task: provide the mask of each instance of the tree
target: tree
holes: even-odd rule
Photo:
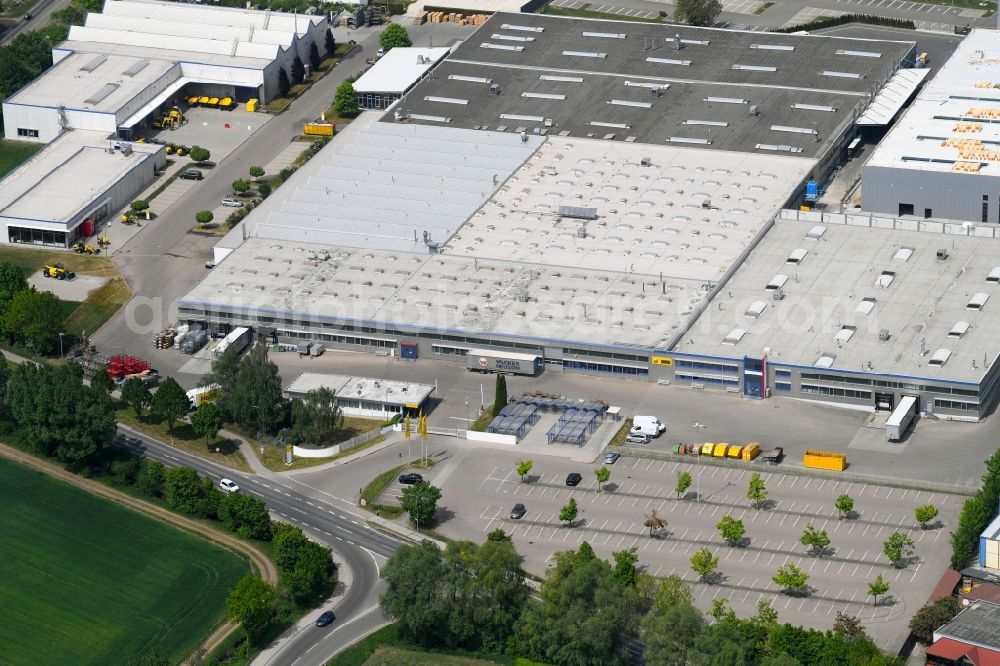
[[[301,604],[328,596],[331,585],[335,580],[335,568],[332,561],[330,549],[315,542],[306,540],[297,553],[294,565],[291,569],[280,576],[281,585],[295,601]]]
[[[195,432],[205,437],[207,443],[209,439],[213,438],[217,435],[223,424],[223,416],[221,411],[214,403],[204,403],[198,407],[191,416],[191,425]]]
[[[290,71],[290,80],[293,85],[298,85],[304,80],[305,72],[304,65],[300,57],[296,55],[292,63]]]
[[[309,54],[308,55],[312,71],[315,72],[319,70],[321,63],[319,51],[315,42],[310,45]]]
[[[800,543],[810,549],[810,554],[820,556],[824,553],[825,549],[830,543],[830,538],[825,530],[816,530],[810,521],[806,526],[804,531],[800,538]]]
[[[386,53],[395,47],[411,47],[412,43],[405,28],[401,25],[394,23],[388,25],[379,36],[379,44]]]
[[[571,497],[566,505],[561,508],[559,514],[559,520],[571,527],[578,515],[578,507],[575,499]]]
[[[719,562],[719,558],[715,556],[706,548],[702,548],[693,554],[690,560],[692,569],[699,577],[699,581],[708,582],[711,575],[715,570]]]
[[[300,441],[312,444],[322,444],[331,440],[339,430],[343,428],[343,414],[334,391],[328,388],[323,387],[308,391],[304,397],[293,401],[291,410],[292,430]]]
[[[265,171],[263,167],[259,166],[251,166],[248,172],[251,177],[255,180],[265,175]]]
[[[263,501],[242,493],[229,493],[221,498],[218,513],[225,527],[245,539],[253,539],[261,541],[270,541],[272,536],[271,523],[267,508]]]
[[[745,527],[742,520],[735,519],[729,515],[725,515],[716,526],[723,540],[733,547],[738,546],[745,534]]]
[[[13,299],[14,295],[29,288],[23,272],[18,266],[8,261],[2,261],[0,264],[0,308],[3,312]]]
[[[90,386],[94,389],[106,394],[110,394],[115,388],[115,381],[108,375],[106,371],[97,371],[90,380]]]
[[[324,51],[326,56],[333,56],[336,46],[335,40],[331,32],[328,29],[325,34],[324,41]]]
[[[506,382],[506,377],[502,374],[498,374],[496,378],[495,391],[495,398],[492,411],[494,417],[498,416],[501,411],[508,404],[508,398]]]
[[[922,530],[927,528],[927,524],[934,520],[940,514],[938,509],[933,503],[915,507],[915,516],[916,520],[920,525]]]
[[[359,110],[356,92],[353,86],[352,82],[345,80],[337,86],[335,93],[333,106],[335,111],[339,116],[346,117],[352,117],[358,114]]]
[[[165,470],[165,497],[167,505],[173,510],[190,515],[200,515],[204,508],[205,493],[200,478],[194,469],[187,467],[177,467]]]
[[[851,643],[857,640],[868,638],[863,625],[857,617],[842,611],[838,611],[835,617],[833,628],[833,632],[843,638],[846,642]]]
[[[273,586],[255,574],[247,574],[237,582],[236,586],[229,592],[226,602],[229,618],[242,626],[248,637],[252,636],[269,621],[274,611],[277,595]]]
[[[643,525],[649,529],[649,537],[652,538],[656,532],[657,533],[666,528],[668,524],[667,520],[658,515],[656,509],[654,509],[648,514],[646,514]]]
[[[237,179],[232,182],[232,189],[237,193],[242,194],[246,192],[250,189],[251,183],[244,179]]]
[[[32,349],[41,356],[50,354],[58,349],[58,332],[64,327],[59,298],[49,292],[40,292],[32,288],[15,293],[4,315],[3,328],[9,339]]]
[[[838,515],[839,519],[849,516],[853,510],[854,506],[854,501],[848,494],[841,494],[836,499],[834,504],[836,509],[838,510]]]
[[[134,484],[141,467],[142,459],[133,455],[129,454],[123,452],[124,457],[118,459],[111,462],[109,466],[109,472],[118,484],[129,486]]]
[[[198,146],[193,146],[188,154],[191,160],[198,163],[210,160],[211,154],[208,149]]]
[[[606,484],[610,478],[612,472],[607,467],[603,466],[594,471],[597,482],[598,492],[602,491],[604,484]]]
[[[431,523],[437,508],[436,504],[442,495],[440,489],[425,481],[421,481],[404,489],[401,498],[401,506],[408,514],[418,528]]]
[[[141,417],[143,412],[150,404],[152,400],[152,394],[141,379],[137,377],[130,377],[123,384],[121,390],[121,400],[135,412],[137,418]],[[106,376],[106,373],[98,373]]]
[[[778,568],[772,579],[774,583],[786,593],[791,594],[801,593],[806,589],[809,575],[800,569],[792,562]]]
[[[207,386],[213,384],[219,385],[222,389],[220,396],[216,399],[216,403],[225,415],[232,419],[232,410],[228,409],[228,400],[230,392],[235,385],[240,366],[240,356],[231,346],[218,358],[213,361],[211,373],[204,379],[202,385]]]
[[[677,483],[676,481],[675,491],[677,494],[678,499],[681,499],[692,484],[693,480],[692,475],[686,471],[682,472],[678,471],[676,474]]]
[[[288,95],[291,85],[287,73],[282,66],[278,71],[278,81],[279,95],[284,98]]]
[[[162,462],[143,459],[139,473],[136,478],[136,488],[144,495],[155,498],[164,496],[165,492],[165,467]]]
[[[694,26],[708,26],[714,23],[722,10],[721,0],[678,0],[674,14],[674,20]]]
[[[130,207],[133,212],[137,213],[141,213],[146,210],[150,209],[150,205],[148,201],[139,199],[131,202]]]
[[[226,407],[235,421],[252,432],[276,433],[282,426],[286,418],[286,402],[282,395],[282,382],[276,365],[268,359],[267,344],[258,341],[239,363],[239,369],[231,389],[226,394]]]
[[[691,602],[682,602],[647,615],[642,621],[640,637],[645,645],[644,660],[647,666],[685,666],[688,662],[688,652],[704,626],[704,618],[701,612],[696,609]]]
[[[669,608],[684,604],[693,605],[694,601],[690,586],[685,583],[678,574],[669,574],[661,580],[654,596],[653,607],[657,613],[665,614]]]
[[[195,216],[196,222],[203,225],[211,222],[214,218],[214,212],[207,210],[203,210],[197,212]]]
[[[167,377],[154,393],[150,405],[151,411],[159,418],[167,421],[168,427],[168,433],[172,433],[172,428],[176,420],[188,412],[191,403],[186,393],[173,378]]]
[[[487,540],[500,542],[501,541],[505,541],[509,542],[512,541],[511,537],[505,532],[501,528],[497,528],[490,532],[487,536]]]
[[[873,605],[878,607],[878,597],[886,594],[890,590],[890,585],[883,577],[880,573],[868,586],[868,594],[873,597]]]
[[[530,472],[533,466],[533,461],[529,459],[517,461],[515,469],[516,473],[519,474],[522,483],[525,482],[525,478]]]
[[[979,536],[993,517],[997,504],[990,504],[985,495],[985,484],[983,489],[975,496],[969,498],[964,502],[957,527],[951,535],[952,554],[950,564],[953,569],[963,570],[978,553]]]
[[[913,555],[914,551],[914,543],[912,539],[905,534],[900,532],[893,532],[883,544],[883,551],[894,567],[899,568],[904,568],[909,557]]]
[[[960,600],[953,596],[947,596],[928,603],[916,612],[911,619],[909,627],[915,638],[925,644],[933,643],[933,632],[952,620],[962,609]]]
[[[638,577],[637,562],[638,564],[637,548],[634,546],[628,549],[620,551],[616,551],[612,553],[615,564],[613,570],[613,577],[616,582],[624,587],[635,587]]]
[[[768,491],[766,490],[765,483],[762,479],[760,473],[754,472],[749,481],[746,497],[753,502],[754,508],[758,510],[761,508],[761,502],[768,497]]]

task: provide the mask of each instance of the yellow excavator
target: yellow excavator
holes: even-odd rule
[[[75,253],[92,255],[100,253],[100,247],[96,248],[88,244],[84,243],[77,242],[73,244],[72,248]]]

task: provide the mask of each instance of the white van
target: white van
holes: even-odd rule
[[[666,430],[666,426],[655,416],[638,415],[633,417],[633,426],[630,433],[635,434],[639,433],[647,435],[650,437],[657,437]]]

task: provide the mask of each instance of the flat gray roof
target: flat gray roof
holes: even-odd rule
[[[878,90],[913,47],[913,43],[732,31],[642,23],[497,13],[451,53],[447,60],[405,96],[396,108],[410,116],[402,122],[427,122],[417,116],[446,116],[454,126],[535,130],[601,138],[612,133],[615,139],[659,144],[673,137],[704,142],[700,146],[725,150],[768,151],[790,146],[805,156],[819,155],[866,104],[870,93]],[[667,86],[657,95],[650,86]],[[675,48],[675,36],[679,36],[681,49]],[[756,105],[759,115],[748,113]]]
[[[117,140],[109,140],[106,132],[78,130],[71,130],[63,134],[0,182],[0,217],[17,219],[24,223],[38,222],[65,223],[95,202],[98,197],[133,168],[163,148],[152,144],[128,144],[134,149],[129,156],[119,151],[107,153],[108,146]]]
[[[1000,605],[982,600],[975,600],[950,622],[934,632],[935,638],[943,637],[994,650],[1000,650]]]
[[[301,373],[285,389],[286,393],[298,396],[320,388],[329,388],[339,397],[385,404],[418,407],[436,388],[432,385],[378,378],[362,377],[334,374],[312,373]]]
[[[545,142],[457,232],[444,248],[447,254],[525,262],[543,266],[585,266],[629,274],[660,275],[716,283],[772,217],[800,188],[816,161],[803,158],[701,150],[686,147],[641,145],[582,138],[547,136]],[[588,220],[559,215],[561,206],[594,208],[595,219]]]
[[[778,220],[675,347],[677,351],[726,357],[766,356],[773,362],[859,372],[912,376],[949,381],[979,382],[1000,351],[995,331],[1000,327],[1000,243],[995,239]],[[938,249],[946,250],[948,259],[937,259]],[[774,294],[779,285],[784,298],[776,300]],[[879,339],[881,330],[888,330],[888,340]]]
[[[334,322],[363,323],[377,331],[380,326],[391,325],[552,341],[647,348],[662,347],[670,342],[707,294],[701,282],[600,271],[588,267],[562,268],[426,253],[422,254],[368,249],[334,248],[254,237],[232,252],[178,303],[181,307],[254,311],[279,318],[322,317]],[[276,321],[273,325],[295,326]]]

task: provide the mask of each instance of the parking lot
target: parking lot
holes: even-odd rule
[[[949,556],[948,531],[956,521],[962,496],[783,474],[759,463],[731,469],[668,461],[623,457],[611,468],[611,479],[600,493],[591,467],[552,458],[538,458],[526,484],[512,470],[518,455],[479,450],[475,456],[464,457],[458,470],[439,482],[434,469],[424,476],[443,487],[441,533],[453,538],[480,540],[497,526],[511,534],[530,572],[542,575],[553,553],[588,541],[602,557],[610,557],[613,551],[637,547],[640,565],[657,577],[676,572],[692,585],[699,605],[707,611],[713,598],[725,597],[739,614],[752,614],[759,599],[771,599],[783,620],[828,629],[837,610],[858,615],[881,644],[893,647],[905,638],[907,617],[926,600]],[[778,567],[791,561],[809,574],[809,595],[783,596],[771,579]],[[908,534],[916,544],[915,555],[902,570],[894,568],[882,551],[883,542],[894,530]],[[712,584],[698,583],[690,565],[691,554],[706,546],[719,558],[718,579]],[[828,532],[831,542],[823,557],[810,556],[798,541],[807,523]],[[740,548],[723,543],[715,526],[725,514],[744,522],[747,534]],[[769,493],[764,509],[755,510],[745,496],[751,472],[760,471]],[[939,523],[924,531],[914,522],[913,508],[930,502],[940,509]],[[880,574],[891,584],[890,598],[875,608],[867,594],[867,584]],[[832,502],[844,492],[855,500],[855,515],[841,521]],[[559,509],[574,497],[580,512],[575,526],[566,527],[558,519]],[[695,480],[684,499],[677,499],[674,492],[676,473],[689,470]],[[656,538],[642,523],[653,510],[669,524]],[[528,512],[519,522],[507,518],[513,504],[524,503]],[[583,474],[583,481],[576,489],[565,486],[566,475],[573,471]]]

